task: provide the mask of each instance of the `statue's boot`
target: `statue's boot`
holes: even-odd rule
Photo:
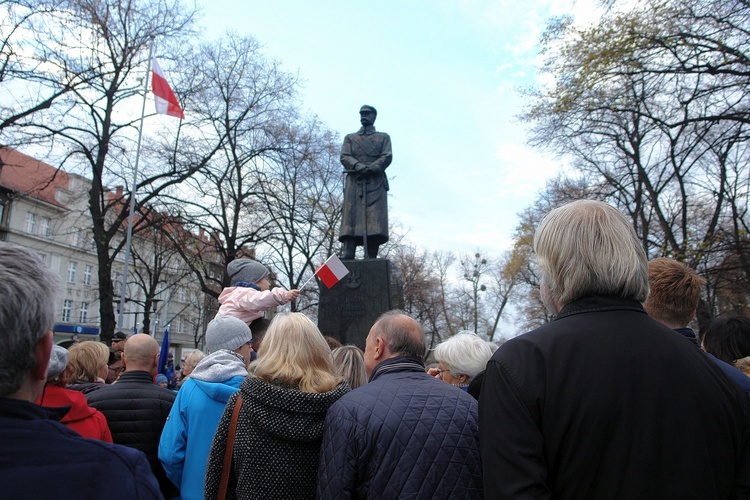
[[[348,259],[350,260],[355,258],[356,248],[356,243],[353,238],[349,238],[344,241],[341,257],[343,259]]]

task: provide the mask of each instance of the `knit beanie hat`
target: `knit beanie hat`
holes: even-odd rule
[[[49,362],[47,378],[48,381],[56,379],[65,369],[68,363],[69,355],[68,350],[61,346],[57,345],[53,345]]]
[[[156,377],[155,382],[157,385],[163,382],[167,382],[168,384],[168,378],[163,374],[158,374]]]
[[[241,320],[232,316],[216,316],[207,326],[205,338],[207,350],[212,353],[221,349],[236,350],[252,339],[250,328]]]
[[[256,284],[269,274],[269,270],[262,264],[256,261],[249,259],[242,258],[240,259],[236,259],[229,263],[227,267],[227,272],[233,285],[238,282],[250,282]]]

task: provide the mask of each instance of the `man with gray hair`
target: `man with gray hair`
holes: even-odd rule
[[[541,222],[534,237],[543,300],[555,317],[552,322],[503,344],[489,361],[480,398],[480,437],[486,498],[750,498],[750,406],[747,396],[701,353],[672,330],[648,317],[641,305],[649,295],[647,257],[628,219],[614,208],[599,201],[581,200],[551,211]]]
[[[50,498],[70,498],[147,499],[162,498],[144,453],[128,448],[85,438],[57,422],[70,408],[46,408],[33,404],[45,386],[52,344],[52,329],[55,317],[55,303],[60,288],[59,279],[32,251],[7,243],[0,243],[0,481],[2,485],[2,497],[23,499]],[[82,478],[81,471],[86,470],[117,470],[116,474],[91,473]]]
[[[426,374],[422,358],[426,350],[424,335],[418,322],[399,311],[390,311],[378,319],[368,334],[364,360],[369,382],[345,395],[330,407],[326,419],[318,475],[318,498],[398,498],[463,499],[482,498],[481,464],[479,454],[476,401],[464,391],[444,383]]]

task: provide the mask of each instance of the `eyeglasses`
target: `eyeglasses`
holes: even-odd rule
[[[442,374],[445,372],[449,372],[450,374],[451,370],[449,369],[442,369],[438,368],[436,371],[436,373],[437,375],[442,377]]]

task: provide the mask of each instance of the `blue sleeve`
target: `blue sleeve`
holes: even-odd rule
[[[187,441],[187,419],[183,407],[183,399],[187,392],[182,392],[188,388],[183,388],[183,391],[179,392],[170,412],[160,438],[158,450],[158,457],[170,481],[175,484],[178,488],[181,486],[185,460]]]

